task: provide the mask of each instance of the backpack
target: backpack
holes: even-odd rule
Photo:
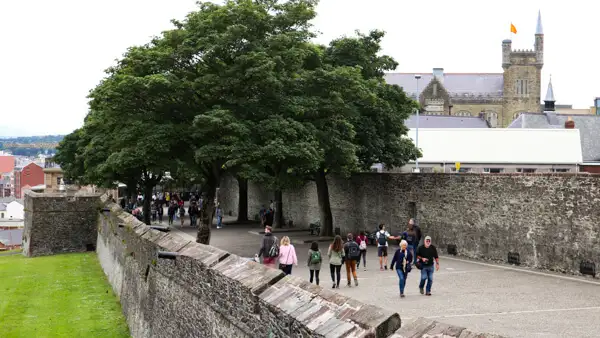
[[[317,264],[321,263],[322,261],[321,253],[318,251],[314,251],[311,253],[310,260],[310,264],[314,265]]]
[[[387,243],[387,237],[384,232],[379,231],[377,241],[378,239],[378,244],[381,246],[385,246]]]
[[[359,249],[362,250],[366,250],[367,248],[367,244],[364,238],[361,238],[360,244],[359,245]]]
[[[278,238],[274,237],[274,241],[268,253],[268,257],[278,257],[279,255],[279,247],[277,243],[277,239]]]
[[[348,245],[348,258],[349,260],[358,261],[360,258],[360,250],[358,244],[355,242],[349,242]]]

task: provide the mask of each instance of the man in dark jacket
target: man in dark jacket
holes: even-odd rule
[[[405,240],[408,244],[408,248],[412,251],[412,256],[414,259],[414,263],[416,263],[416,256],[417,258],[416,252],[420,242],[422,235],[421,230],[419,226],[415,225],[415,221],[412,217],[408,223],[408,227],[406,231],[402,234],[401,238]]]
[[[431,289],[433,281],[434,265],[435,263],[435,270],[439,272],[439,259],[436,247],[431,244],[431,239],[430,235],[425,237],[424,245],[419,247],[417,250],[417,258],[421,263],[421,278],[419,286],[420,293],[423,294],[425,293],[427,296],[431,296]],[[425,292],[424,291],[424,287],[427,280]]]
[[[259,257],[263,256],[263,265],[271,267],[275,267],[277,258],[279,254],[279,247],[277,241],[279,240],[272,234],[270,226],[265,226],[265,233],[262,239],[261,247],[259,251],[258,256]]]

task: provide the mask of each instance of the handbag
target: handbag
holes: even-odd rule
[[[415,262],[415,267],[420,270],[422,270],[422,263],[420,259],[417,259],[416,264]]]

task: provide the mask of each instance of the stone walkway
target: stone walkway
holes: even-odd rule
[[[420,296],[418,289],[419,271],[415,270],[409,275],[405,299],[399,299],[398,280],[396,273],[391,271],[379,271],[375,247],[369,247],[367,261],[368,270],[359,269],[359,287],[345,287],[345,268],[342,269],[342,284],[337,291],[342,294],[398,312],[405,323],[424,317],[482,332],[496,333],[512,337],[598,337],[600,332],[600,281],[595,279],[565,276],[502,265],[484,263],[444,256],[440,258],[441,268],[434,276],[433,297]],[[256,226],[231,225],[220,229],[213,229],[211,245],[215,246],[244,257],[253,257],[260,245],[261,236],[248,232]],[[308,278],[309,274],[306,263],[309,244],[295,244],[299,259],[299,266],[293,268],[293,275]],[[194,241],[196,230],[188,226],[177,228],[173,232]],[[321,287],[332,288],[328,265],[324,264],[321,274]],[[322,252],[326,252],[327,243],[319,243]]]

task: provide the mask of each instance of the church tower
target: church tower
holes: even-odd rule
[[[504,40],[502,43],[502,66],[504,70],[503,76],[504,80],[503,89],[503,109],[502,126],[505,127],[509,124],[522,112],[540,112],[541,92],[541,73],[543,65],[543,57],[544,37],[541,19],[541,13],[539,11],[535,36],[534,50],[512,50],[512,40]]]

